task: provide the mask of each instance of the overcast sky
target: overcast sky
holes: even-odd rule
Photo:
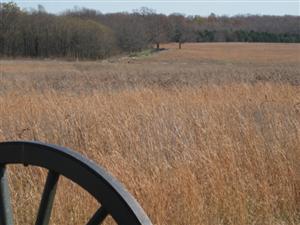
[[[176,12],[182,13],[188,15],[199,15],[206,16],[213,12],[218,15],[226,15],[230,16],[238,14],[253,14],[276,15],[300,15],[300,0],[238,0],[210,0],[189,0],[185,1],[173,0],[99,0],[76,1],[72,0],[13,0],[22,8],[36,8],[38,4],[43,5],[48,12],[56,13],[61,12],[67,9],[71,9],[76,6],[81,7],[96,9],[103,13],[114,12],[132,12],[132,10],[140,8],[144,6],[154,9],[159,13],[169,14]],[[2,2],[9,2],[5,0],[0,0]]]

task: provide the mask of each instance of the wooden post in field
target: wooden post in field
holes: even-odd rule
[[[159,50],[160,49],[160,45],[158,41],[156,44],[156,49]]]

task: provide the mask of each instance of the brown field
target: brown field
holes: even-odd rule
[[[184,44],[182,50],[178,50],[175,44],[164,45],[168,50],[148,56],[114,58],[97,62],[71,62],[60,60],[0,60],[0,141],[13,140],[38,140],[65,146],[78,150],[104,167],[120,180],[138,200],[156,225],[300,225],[300,51],[300,44],[222,44]],[[34,224],[34,219],[46,174],[44,170],[32,167],[10,166],[9,175],[16,225]],[[89,195],[66,179],[62,179],[58,189],[51,224],[82,225],[98,206]],[[114,224],[109,219],[106,224]]]
[[[247,44],[243,43],[204,43],[198,44],[190,43],[186,43],[181,51],[187,53],[185,58],[191,60],[221,60],[229,62],[243,62],[264,64],[269,63],[277,63],[281,64],[286,63],[299,63],[300,59],[300,44],[287,44],[257,43],[255,44],[251,43]],[[172,57],[175,59],[180,59],[181,52],[177,50],[178,46],[172,43],[163,45],[163,48],[172,49]],[[166,59],[170,59],[170,53],[165,53]]]

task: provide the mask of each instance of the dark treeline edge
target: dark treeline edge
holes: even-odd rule
[[[180,47],[183,42],[275,42],[296,43],[300,42],[299,16],[275,16],[241,15],[232,17],[211,15],[207,17],[195,16],[186,16],[179,14],[164,15],[147,8],[142,8],[131,13],[117,13],[103,14],[98,11],[84,8],[68,10],[58,15],[49,13],[40,5],[37,10],[28,11],[19,8],[17,3],[0,3],[0,55],[12,57],[52,57],[102,59],[118,53],[139,51],[154,46],[160,49],[160,43],[169,42],[178,42]]]

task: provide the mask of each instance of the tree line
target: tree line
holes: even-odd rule
[[[138,51],[155,46],[158,50],[163,42],[178,42],[180,48],[182,43],[189,42],[300,42],[299,16],[273,16],[241,15],[232,17],[211,15],[207,17],[195,16],[186,16],[174,13],[170,15],[158,14],[149,8],[142,8],[131,13],[113,13],[103,14],[99,11],[82,8],[75,8],[59,14],[48,13],[42,6],[30,11],[21,8],[15,3],[0,3],[0,56],[48,57],[87,58],[96,59],[105,58],[118,53]]]

